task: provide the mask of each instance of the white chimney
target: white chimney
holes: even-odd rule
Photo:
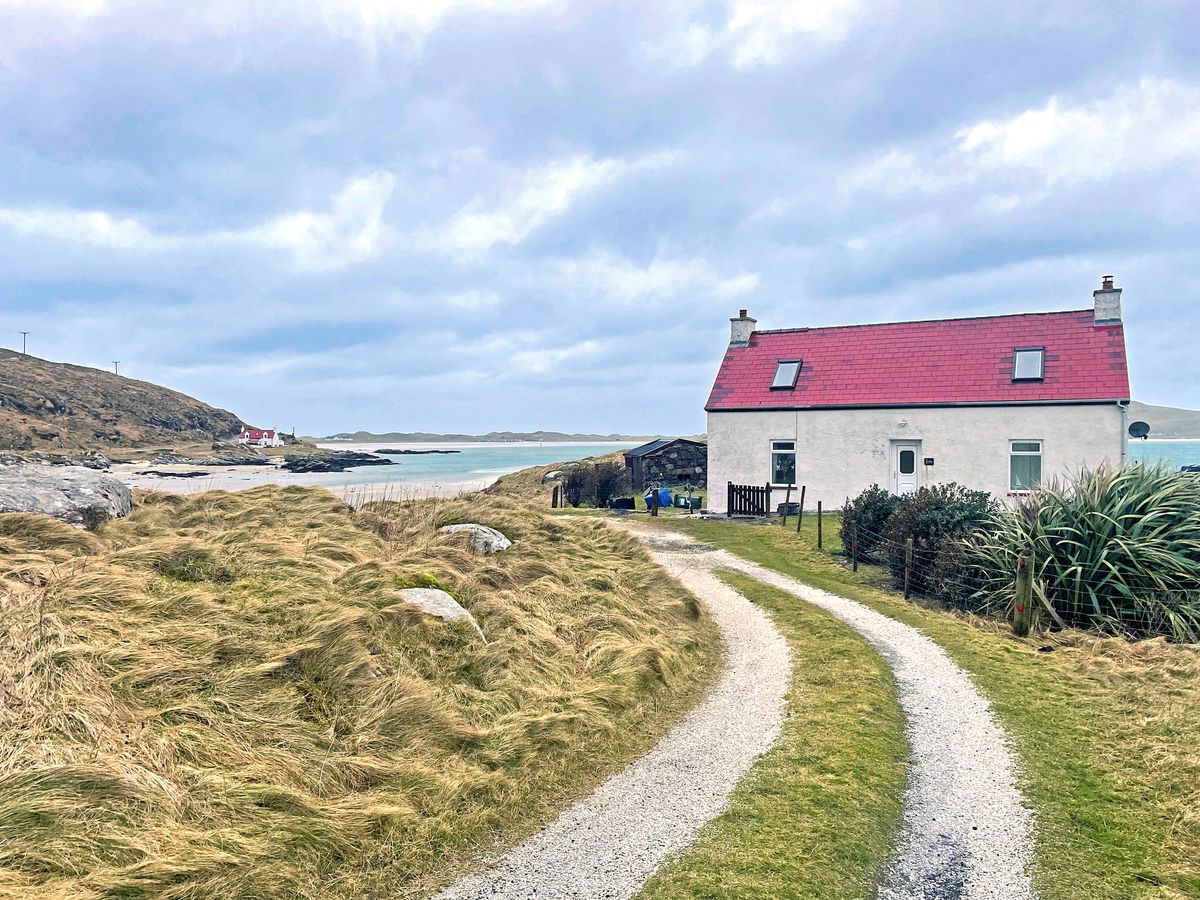
[[[1099,325],[1120,323],[1122,321],[1121,304],[1122,289],[1114,287],[1114,275],[1105,275],[1102,279],[1102,287],[1093,292],[1094,302],[1094,324]]]
[[[754,331],[758,320],[748,316],[747,309],[740,309],[738,317],[730,319],[731,327],[731,345],[743,346],[748,344],[751,335]]]

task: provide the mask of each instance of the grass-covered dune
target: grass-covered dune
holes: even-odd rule
[[[555,483],[543,483],[544,477],[551,473],[558,472],[565,473],[575,465],[589,465],[611,462],[623,464],[624,457],[621,451],[583,459],[576,462],[564,462],[526,468],[500,477],[497,481],[484,491],[488,495],[520,499],[548,507]]]
[[[42,517],[0,515],[0,894],[18,897],[401,897],[425,893],[452,876],[477,848],[514,840],[652,743],[708,685],[719,650],[715,629],[690,596],[660,574],[632,539],[591,520],[554,521],[502,497],[371,505],[356,512],[321,489],[265,487],[236,494],[143,495],[131,516],[90,534]],[[433,619],[402,600],[398,591],[413,585],[443,585],[477,618],[486,644],[468,623]],[[438,534],[439,525],[474,520],[499,528],[517,543],[501,554],[473,556],[462,537]]]

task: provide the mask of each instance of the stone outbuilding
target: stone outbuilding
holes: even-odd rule
[[[632,488],[635,492],[642,492],[649,484],[658,483],[669,485],[688,485],[703,486],[707,479],[707,446],[704,442],[683,438],[655,440],[625,452],[624,456],[626,468],[630,473]]]

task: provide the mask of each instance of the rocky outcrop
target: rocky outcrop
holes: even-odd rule
[[[67,449],[111,446],[128,447],[161,447],[225,439],[238,433],[243,426],[239,418],[227,411],[214,408],[184,394],[143,381],[92,368],[53,362],[0,349],[0,447],[15,449]]]
[[[404,601],[418,607],[426,613],[447,621],[467,620],[486,643],[486,639],[475,618],[446,591],[435,588],[416,587],[404,589],[399,592]]]
[[[395,461],[377,456],[373,454],[354,451],[331,451],[329,452],[307,455],[286,455],[282,468],[295,473],[336,473],[361,466],[382,465],[396,465]]]
[[[473,523],[464,523],[445,526],[439,530],[444,534],[460,534],[464,533],[469,535],[469,545],[472,551],[479,554],[488,554],[508,550],[512,545],[511,541],[499,531],[490,527]]]
[[[64,454],[51,453],[43,451],[27,451],[20,453],[0,453],[0,465],[23,466],[28,465],[72,466],[100,470],[111,468],[111,462],[101,453],[94,451]]]
[[[256,465],[269,465],[271,460],[255,451],[243,450],[234,450],[217,453],[209,457],[186,457],[180,454],[168,452],[159,453],[151,459],[151,465],[181,465],[214,467]]]
[[[28,465],[24,466],[0,466],[0,512],[27,512],[51,516],[72,524],[92,527],[108,519],[126,516],[131,509],[131,492],[122,482],[87,468]]]

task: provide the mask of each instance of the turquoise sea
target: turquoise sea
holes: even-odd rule
[[[330,442],[319,445],[333,449],[375,452],[381,449],[454,450],[459,452],[443,454],[406,454],[389,456],[398,464],[389,466],[361,467],[347,472],[308,476],[313,480],[305,482],[328,486],[413,485],[436,486],[444,488],[459,486],[484,487],[503,475],[529,467],[582,459],[636,446],[638,442],[546,442],[406,444]]]
[[[1153,463],[1161,462],[1173,466],[1200,465],[1200,440],[1137,440],[1131,439],[1128,446],[1130,459]]]

